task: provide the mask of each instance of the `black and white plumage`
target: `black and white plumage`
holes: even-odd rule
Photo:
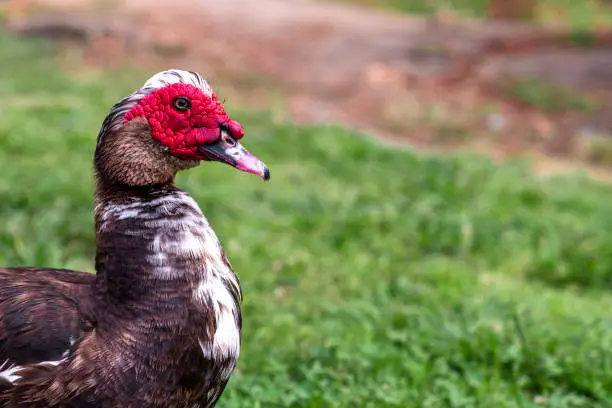
[[[228,118],[206,81],[194,72],[171,70],[155,74],[143,87],[114,106],[104,122],[98,138],[95,160],[97,186],[95,195],[96,275],[72,271],[35,268],[4,268],[0,273],[0,407],[123,408],[212,408],[221,395],[240,354],[241,316],[239,307],[242,296],[239,282],[214,232],[195,201],[173,185],[175,172],[198,165],[200,161],[220,161],[269,180],[268,169],[237,142],[243,135],[241,126]]]

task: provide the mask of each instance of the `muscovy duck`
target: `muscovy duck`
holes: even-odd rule
[[[0,407],[18,408],[201,408],[214,406],[222,393],[238,359],[242,323],[239,305],[242,297],[240,284],[214,232],[194,199],[173,185],[177,171],[195,167],[202,161],[219,161],[270,180],[269,169],[238,142],[244,135],[243,127],[228,116],[207,82],[197,72],[169,70],[155,74],[141,88],[117,103],[103,122],[97,141],[94,162],[96,180],[95,203],[96,252],[95,274],[66,270],[34,268],[0,268]]]

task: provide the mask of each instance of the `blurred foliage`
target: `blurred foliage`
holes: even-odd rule
[[[579,143],[580,152],[582,157],[592,163],[607,166],[612,166],[612,140],[609,136],[596,134],[590,137],[582,137]]]
[[[535,179],[524,163],[495,164],[487,158],[468,155],[445,157],[418,155],[399,147],[385,147],[342,128],[331,126],[298,126],[273,119],[267,111],[230,110],[230,114],[246,126],[245,145],[268,164],[273,176],[269,184],[220,164],[207,163],[180,176],[177,182],[194,196],[217,231],[244,286],[244,340],[239,366],[220,402],[220,407],[487,407],[496,408],[549,406],[602,408],[612,406],[612,316],[612,218],[609,213],[612,190],[578,176],[544,180]],[[97,72],[73,65],[69,73],[57,69],[49,46],[0,37],[0,59],[5,62],[0,77],[0,263],[4,265],[41,265],[91,270],[95,244],[92,217],[92,155],[99,125],[114,102],[143,83],[152,72]]]
[[[427,1],[409,0],[337,0],[342,2],[367,6],[373,6],[385,9],[400,11],[400,12],[426,14],[434,13],[440,11],[459,11],[472,16],[484,17],[486,14],[488,0],[431,0]]]
[[[529,107],[537,109],[547,113],[552,113],[566,111],[593,111],[600,108],[599,104],[587,95],[580,92],[549,83],[541,79],[534,77],[525,77],[521,78],[513,78],[504,82],[504,93],[506,97]]]
[[[567,0],[537,0],[537,4],[534,17],[536,21],[547,24],[565,23],[582,31],[591,30],[596,27],[612,27],[612,8],[607,0],[587,0],[583,1]],[[441,12],[448,12],[457,13],[463,17],[484,18],[491,14],[498,14],[491,5],[492,3],[502,4],[504,0],[430,0],[426,1],[416,0],[330,0],[332,1],[371,6],[408,13],[429,14]],[[509,18],[515,16],[517,11],[513,1],[507,0],[508,8],[507,13]],[[530,15],[531,11],[526,10],[526,16]]]

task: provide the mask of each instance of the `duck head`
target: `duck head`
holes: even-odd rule
[[[203,161],[216,161],[228,164],[239,170],[258,175],[267,181],[270,177],[270,172],[264,164],[241,145],[244,132],[243,126],[230,118],[210,86],[198,73],[180,70],[167,70],[155,74],[138,90],[121,100],[113,107],[103,123],[98,138],[95,157],[95,166],[97,177],[113,184],[140,186],[172,182],[178,171],[196,166]]]

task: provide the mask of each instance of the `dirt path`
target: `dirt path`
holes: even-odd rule
[[[605,68],[612,66],[612,47],[575,50],[558,44],[563,35],[524,25],[415,18],[366,9],[306,0],[198,0],[182,7],[172,0],[132,0],[36,0],[37,4],[79,14],[78,20],[69,15],[55,25],[73,25],[87,43],[88,55],[95,64],[131,58],[140,64],[158,68],[172,66],[201,71],[210,77],[232,83],[236,93],[250,103],[265,103],[272,90],[280,92],[290,114],[298,121],[336,121],[352,127],[372,130],[377,134],[422,146],[458,146],[468,144],[501,158],[529,152],[539,158],[538,163],[547,168],[565,168],[564,159],[552,158],[550,154],[583,158],[585,149],[579,132],[612,133],[612,121],[604,111],[585,114],[566,111],[545,113],[499,97],[499,78],[507,75],[545,77],[565,86],[580,88],[607,104],[612,100],[612,71]],[[48,16],[42,16],[40,25],[15,19],[12,26],[23,33],[37,26],[39,34],[49,28]],[[612,36],[603,43],[612,43]]]

